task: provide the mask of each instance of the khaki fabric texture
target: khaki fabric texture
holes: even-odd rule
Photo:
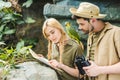
[[[100,34],[99,38],[98,38],[94,54],[94,61],[97,65],[102,66],[106,66],[113,65],[119,62],[120,62],[120,28],[110,24],[111,23],[106,22],[105,28],[104,29]],[[98,76],[94,79],[97,80],[119,80],[120,78],[120,74],[102,74]],[[89,52],[91,43],[89,42],[91,42],[90,39],[92,36],[93,35],[89,34],[88,43],[88,49],[87,58],[89,58],[90,54]]]
[[[90,39],[91,43],[90,41],[91,45],[90,43],[89,55],[90,53],[89,58],[90,60],[94,61],[95,48],[96,48],[97,41],[100,35],[100,31],[99,33],[93,33],[91,39],[90,37],[91,41]]]
[[[63,64],[64,64],[72,68],[76,68],[75,67],[74,63],[75,57],[79,55],[79,56],[82,55],[82,50],[79,44],[74,41],[75,40],[70,39],[65,46],[64,49],[62,56],[62,60]],[[62,72],[58,71],[57,71],[59,76],[61,79],[62,80],[76,80],[78,79],[70,75],[63,71]],[[58,60],[59,62],[59,52],[56,45],[54,43],[53,46],[52,58]]]

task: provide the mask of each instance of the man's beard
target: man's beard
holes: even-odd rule
[[[88,34],[89,32],[89,30],[87,30],[79,29],[79,31],[83,34]]]
[[[89,33],[93,31],[94,29],[94,28],[91,24],[91,28],[89,28]]]
[[[89,27],[89,30],[83,31],[84,34],[88,34],[94,30],[94,27],[92,25],[90,29]],[[81,29],[81,31],[82,31],[82,30]]]

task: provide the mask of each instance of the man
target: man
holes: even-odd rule
[[[82,2],[79,7],[78,9],[74,8],[70,8],[70,12],[73,14],[73,18],[75,18],[79,26],[78,30],[79,29],[82,30],[85,34],[89,34],[87,45],[87,56],[86,56],[90,61],[91,65],[87,67],[83,67],[83,68],[88,76],[93,77],[90,79],[95,80],[119,80],[120,78],[120,68],[119,70],[120,64],[120,28],[113,25],[108,22],[104,22],[102,19],[107,15],[105,14],[100,14],[100,10],[99,7],[91,3],[87,2]]]

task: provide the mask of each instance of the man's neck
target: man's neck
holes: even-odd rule
[[[101,32],[105,27],[105,23],[101,21],[100,23],[99,21],[97,28],[96,26],[96,31],[93,31],[96,33]]]

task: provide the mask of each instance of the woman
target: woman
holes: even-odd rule
[[[50,18],[46,20],[43,25],[43,29],[42,29],[44,37],[48,40],[48,59],[51,61],[49,61],[51,65],[62,70],[63,71],[57,71],[58,75],[60,79],[61,80],[77,80],[77,79],[79,72],[75,65],[74,64],[75,57],[79,55],[79,56],[82,55],[83,49],[81,48],[83,47],[78,44],[68,36],[67,35],[64,30],[62,26],[57,20],[53,18]]]

